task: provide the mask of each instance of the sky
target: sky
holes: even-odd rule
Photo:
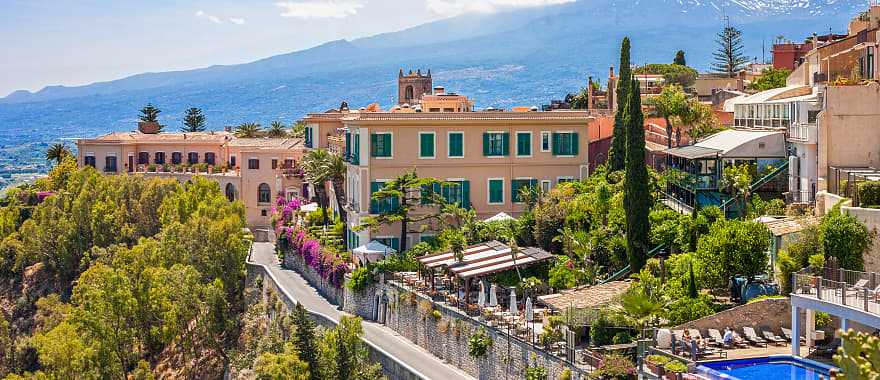
[[[139,73],[190,69],[213,65],[242,63],[315,46],[327,41],[356,38],[400,30],[435,20],[473,12],[489,13],[527,7],[537,7],[574,1],[570,0],[198,0],[184,1],[162,0],[0,0],[0,44],[3,48],[3,57],[0,62],[0,97],[21,89],[35,91],[49,85],[72,86],[117,79]]]

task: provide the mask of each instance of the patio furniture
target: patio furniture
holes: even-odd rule
[[[791,341],[792,339],[792,332],[790,329],[782,327],[781,330],[783,334],[783,336],[787,341]],[[799,338],[802,343],[806,341],[806,337],[802,336],[800,337]]]
[[[743,329],[744,334],[747,341],[757,346],[763,345],[765,347],[767,346],[768,342],[764,339],[758,336],[753,328],[748,326],[744,326]]]
[[[784,346],[786,342],[786,340],[776,335],[769,330],[769,329],[764,328],[761,330],[764,338],[768,341],[778,345],[782,345]]]
[[[709,337],[707,340],[711,345],[722,347],[724,346],[724,342],[723,337],[719,330],[715,329],[707,329]]]

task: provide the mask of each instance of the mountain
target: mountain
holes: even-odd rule
[[[616,63],[620,39],[627,34],[633,41],[633,63],[670,62],[676,50],[686,50],[689,64],[703,70],[708,67],[715,44],[714,37],[724,24],[726,16],[743,31],[748,55],[761,58],[763,40],[768,58],[770,41],[780,34],[797,41],[815,32],[823,33],[833,26],[838,32],[852,16],[866,7],[862,0],[584,0],[560,5],[491,14],[472,14],[441,20],[401,31],[348,41],[332,41],[312,48],[238,65],[214,66],[193,70],[144,74],[77,87],[51,86],[36,92],[17,91],[0,100],[0,138],[55,139],[61,137],[91,136],[113,130],[132,130],[138,109],[149,101],[163,109],[161,121],[174,130],[180,126],[184,109],[195,105],[204,109],[211,127],[217,129],[251,120],[267,124],[273,120],[292,122],[306,113],[338,106],[343,100],[356,107],[375,102],[390,107],[396,95],[396,76],[399,68],[431,68],[437,84],[475,98],[478,107],[509,107],[513,105],[538,105],[584,86],[588,74],[604,82],[609,66]]]

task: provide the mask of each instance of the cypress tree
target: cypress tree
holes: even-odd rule
[[[320,380],[321,376],[316,351],[315,323],[309,318],[305,309],[299,302],[295,307],[293,315],[293,319],[296,326],[294,337],[294,341],[301,360],[305,361],[308,365],[310,380]]]
[[[612,144],[609,154],[609,163],[611,171],[617,171],[625,168],[626,156],[626,128],[624,123],[626,115],[624,109],[629,99],[629,92],[631,72],[630,59],[630,41],[628,37],[625,37],[622,42],[621,47],[619,73],[616,91],[617,105],[617,110],[615,114],[613,133]]]
[[[639,87],[633,78],[629,77],[625,79],[630,81],[630,95],[626,107],[623,112],[626,116],[625,122],[626,132],[626,168],[624,188],[624,201],[626,213],[626,225],[627,253],[632,273],[638,273],[645,264],[647,252],[649,251],[650,233],[649,215],[651,204],[651,196],[649,188],[649,178],[645,160],[645,146],[644,117],[642,112]]]
[[[685,57],[685,52],[682,50],[678,50],[676,53],[673,63],[674,64],[685,66],[687,65]]]
[[[698,292],[692,263],[689,263],[689,277],[688,290],[688,294],[690,298],[697,298],[698,296]]]

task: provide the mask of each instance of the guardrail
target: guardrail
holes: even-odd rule
[[[862,272],[840,270],[840,277],[845,281],[838,281],[803,272],[792,274],[792,292],[797,295],[812,297],[829,303],[857,308],[874,315],[880,315],[880,287],[870,288],[870,280],[864,282],[862,277],[857,276],[856,273],[867,274]],[[872,273],[874,278],[878,277]]]

